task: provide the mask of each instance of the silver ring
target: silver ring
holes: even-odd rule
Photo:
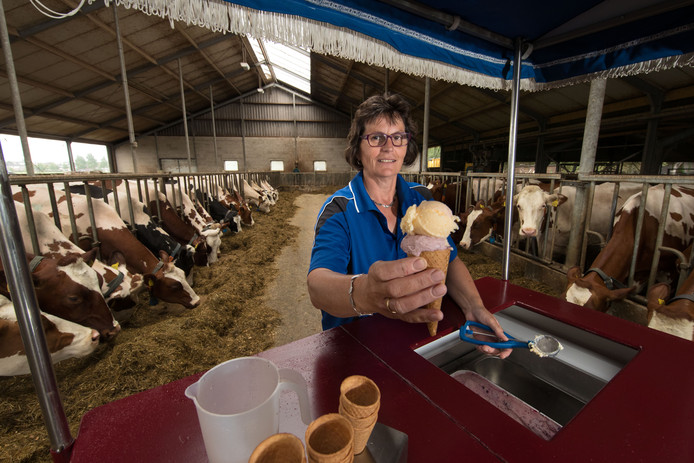
[[[386,307],[388,311],[392,314],[397,314],[397,312],[391,309],[389,305],[390,303],[390,298],[387,297],[386,300]]]

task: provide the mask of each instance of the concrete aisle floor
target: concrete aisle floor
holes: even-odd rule
[[[306,280],[314,234],[313,228],[319,211],[328,196],[324,194],[302,194],[295,199],[294,204],[296,212],[289,224],[299,227],[299,232],[294,243],[284,248],[275,262],[278,270],[277,278],[267,287],[265,295],[268,306],[275,309],[282,315],[283,321],[277,332],[275,346],[279,346],[311,335],[321,331],[321,312],[311,304],[306,287]]]

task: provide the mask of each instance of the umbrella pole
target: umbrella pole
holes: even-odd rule
[[[508,281],[509,279],[511,235],[511,231],[513,220],[513,196],[515,192],[515,172],[518,112],[519,101],[520,79],[522,60],[521,50],[522,46],[522,40],[518,37],[515,42],[511,105],[509,137],[508,168],[506,210],[504,228],[504,246],[502,260],[502,279]]]

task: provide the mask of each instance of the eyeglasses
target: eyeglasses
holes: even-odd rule
[[[390,138],[392,142],[393,146],[397,147],[406,146],[411,138],[411,134],[407,132],[397,132],[390,135],[383,133],[378,133],[378,132],[361,136],[360,138],[367,140],[369,146],[374,147],[381,147],[386,145],[388,139]]]

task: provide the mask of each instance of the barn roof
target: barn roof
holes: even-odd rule
[[[191,115],[256,92],[257,88],[279,83],[277,73],[261,71],[264,63],[287,68],[257,55],[246,32],[266,31],[265,36],[296,46],[311,44],[310,61],[310,94],[292,88],[307,98],[349,116],[364,97],[384,89],[402,94],[414,104],[416,118],[423,120],[426,78],[431,77],[429,146],[507,146],[510,104],[508,61],[498,57],[513,56],[509,45],[520,35],[536,48],[529,51],[529,65],[524,67],[518,126],[519,146],[533,151],[539,135],[558,158],[563,150],[580,147],[588,99],[590,77],[608,76],[600,143],[615,144],[617,157],[642,151],[648,123],[657,119],[659,140],[691,146],[694,135],[694,72],[691,49],[672,47],[649,47],[646,61],[627,64],[619,54],[584,60],[589,71],[574,72],[576,62],[559,71],[558,43],[572,43],[574,56],[587,56],[582,42],[607,44],[622,33],[630,42],[665,31],[676,42],[692,36],[693,1],[576,1],[557,12],[557,2],[537,1],[526,2],[356,1],[349,2],[298,0],[278,2],[240,1],[235,2],[179,0],[165,3],[170,11],[145,11],[148,4],[161,4],[145,0],[127,2],[133,8],[84,2],[78,13],[64,19],[52,19],[39,12],[30,1],[8,0],[3,2],[28,135],[115,144],[127,141],[129,132],[117,37],[121,36],[135,136],[147,134],[182,120],[181,72],[186,111]],[[265,15],[266,22],[249,24],[250,15],[229,15],[217,27],[211,11],[218,4],[235,8],[262,5],[285,5],[288,10]],[[0,68],[0,131],[17,131],[6,65]],[[321,9],[327,4],[340,13],[346,10],[362,12],[355,17],[307,16],[296,31],[270,18]],[[339,34],[320,41],[307,25],[329,20],[326,31],[344,31],[353,24],[349,37],[378,45],[371,55]],[[450,29],[458,16],[455,37],[480,45],[476,52],[446,61],[460,42],[453,41]],[[172,5],[187,5],[209,8],[198,20],[190,11],[174,11]],[[78,5],[73,0],[54,0],[49,3],[53,10],[70,11]],[[489,51],[498,54],[479,61],[474,69],[465,68],[473,55]],[[385,35],[370,30],[385,21]],[[365,16],[375,20],[363,27],[356,23]],[[419,37],[429,37],[415,50],[411,45]],[[379,46],[389,52],[378,55]],[[692,48],[694,40],[683,40]]]

